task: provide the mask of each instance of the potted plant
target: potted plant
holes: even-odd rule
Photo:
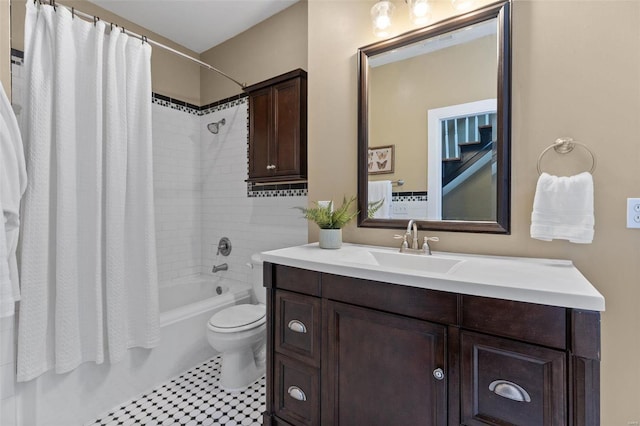
[[[329,249],[337,249],[341,247],[342,241],[342,228],[358,214],[358,211],[348,212],[357,198],[353,197],[348,200],[344,196],[342,205],[338,208],[334,210],[332,201],[325,203],[314,202],[315,206],[310,208],[298,207],[303,213],[306,219],[314,221],[320,227],[319,242],[319,247]]]

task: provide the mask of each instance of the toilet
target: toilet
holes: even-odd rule
[[[212,347],[222,354],[222,365],[220,383],[221,387],[228,391],[236,391],[244,389],[260,377],[265,371],[266,306],[266,291],[263,286],[262,268],[262,261],[258,253],[251,256],[252,278],[252,284],[257,304],[245,304],[235,305],[217,312],[209,320],[207,326],[207,340]]]

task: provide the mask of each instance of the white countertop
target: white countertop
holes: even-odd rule
[[[439,252],[433,252],[433,258],[450,259],[460,261],[447,272],[435,272],[414,267],[410,268],[380,265],[374,254],[379,253],[397,254],[399,249],[351,244],[343,244],[342,248],[336,250],[320,249],[317,243],[264,252],[262,254],[263,261],[333,274],[423,288],[471,295],[579,309],[598,311],[605,311],[605,299],[569,260],[561,260],[474,255]],[[414,257],[399,259],[420,262],[424,255],[399,254]]]

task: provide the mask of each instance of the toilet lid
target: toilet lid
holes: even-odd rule
[[[245,328],[245,326],[256,326],[266,322],[266,310],[264,305],[241,304],[227,308],[213,315],[209,320],[209,324],[217,329],[236,329],[240,327]]]

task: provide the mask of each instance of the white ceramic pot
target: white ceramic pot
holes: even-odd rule
[[[329,249],[340,249],[342,242],[342,229],[320,229],[319,238],[319,244],[320,248]]]

